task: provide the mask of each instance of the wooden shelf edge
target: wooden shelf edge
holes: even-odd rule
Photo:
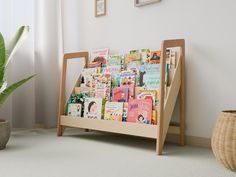
[[[69,127],[75,127],[79,128],[95,130],[109,132],[123,134],[137,136],[155,139],[157,139],[157,125],[151,125],[134,123],[105,120],[92,119],[82,118],[76,118],[62,115],[60,118],[61,124],[61,125]]]

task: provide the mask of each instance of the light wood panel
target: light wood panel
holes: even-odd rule
[[[84,67],[87,67],[88,63],[88,59],[89,53],[87,52],[78,52],[76,53],[70,53],[64,54],[63,61],[61,76],[60,88],[59,103],[59,111],[58,115],[57,130],[57,134],[58,136],[62,136],[63,133],[65,128],[61,123],[60,120],[61,122],[60,116],[65,114],[65,105],[66,104],[65,97],[65,89],[66,79],[67,65],[67,61],[70,59],[79,58],[77,59],[82,59],[86,62],[85,63]],[[80,80],[80,75],[78,79],[76,82],[76,86],[78,85]]]
[[[84,118],[75,118],[67,116],[61,116],[61,124],[65,126],[82,128],[87,129],[110,132],[138,136],[157,139],[156,131],[157,133],[157,125],[151,125],[134,123],[124,122],[113,121],[105,120],[92,119]]]

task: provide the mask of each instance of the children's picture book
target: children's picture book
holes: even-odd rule
[[[141,61],[141,54],[139,53],[135,53],[131,54],[125,54],[125,66],[129,66],[127,65],[131,62],[137,61]]]
[[[82,109],[82,104],[78,103],[72,103],[68,104],[68,116],[77,117],[81,117]]]
[[[96,74],[92,75],[92,89],[95,90],[95,97],[97,97],[101,98],[101,96],[103,96],[102,98],[106,98],[104,99],[108,101],[110,100],[111,86],[111,74]]]
[[[75,94],[82,94],[88,97],[90,97],[91,88],[89,87],[75,87],[74,90]]]
[[[154,90],[159,89],[160,85],[160,74],[146,74],[143,76],[143,80],[145,89],[150,90]]]
[[[140,81],[139,86],[144,86],[146,84],[147,80],[145,80],[147,77],[151,75],[157,78],[157,79],[160,78],[160,64],[143,64],[145,65],[141,65],[140,70]]]
[[[129,94],[129,90],[128,88],[124,88],[116,87],[117,88],[113,88],[112,93],[112,101],[115,102],[128,102]]]
[[[141,62],[144,63],[148,63],[150,58],[150,50],[148,49],[142,49],[138,50],[131,50],[130,53],[131,54],[139,53],[141,56]]]
[[[153,64],[159,64],[160,62],[161,55],[161,51],[157,50],[158,51],[151,51],[150,53],[150,57],[147,61],[146,63]]]
[[[122,120],[123,122],[127,122],[128,114],[128,102],[124,102],[123,109]]]
[[[100,119],[102,118],[102,113],[103,103],[103,99],[101,98],[85,98],[84,111],[84,116],[85,118]]]
[[[85,68],[82,70],[81,77],[81,87],[91,87],[92,77],[93,74],[97,74],[98,69],[96,68]]]
[[[123,103],[121,102],[106,102],[105,107],[104,119],[107,120],[111,120],[122,121],[123,109]]]
[[[156,90],[140,90],[138,94],[137,92],[137,97],[135,98],[140,99],[150,99],[151,97],[153,104],[153,109],[156,104],[157,106],[158,100],[158,91]]]
[[[105,64],[107,63],[108,55],[109,57],[109,52],[108,48],[104,48],[106,49],[100,49],[94,50],[91,52],[90,63],[100,63]]]
[[[115,65],[113,66],[109,66],[103,67],[102,72],[102,73],[109,74],[116,74],[121,72],[121,65]]]
[[[120,65],[122,64],[122,60],[124,60],[124,55],[110,55],[107,61],[107,66],[111,66]]]
[[[135,79],[136,80],[135,74],[130,72],[125,72],[121,74],[120,77],[120,87],[123,88],[128,88],[129,90],[129,97],[134,97]]]
[[[135,81],[135,85],[138,86],[140,85],[140,68],[141,64],[140,61],[133,61],[135,62],[128,63],[127,70],[128,71],[129,71],[135,74],[136,78]]]
[[[132,122],[144,124],[151,124],[152,112],[152,100],[150,99],[145,100],[143,99],[132,99],[134,100],[130,100],[128,106],[128,115],[127,122]]]

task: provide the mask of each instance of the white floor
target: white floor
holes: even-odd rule
[[[61,137],[56,137],[55,130],[36,130],[13,133],[9,143],[7,149],[0,151],[0,177],[236,177],[236,173],[230,171],[221,166],[215,159],[210,149],[185,146],[181,147],[169,144],[165,145],[165,155],[161,156],[156,156],[155,151],[155,141],[151,140],[133,137],[110,134],[105,134],[90,132],[86,133],[83,131],[71,130],[66,131],[65,136]]]

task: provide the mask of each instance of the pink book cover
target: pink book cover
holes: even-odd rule
[[[134,98],[134,92],[136,75],[134,73],[126,72],[127,73],[122,73],[120,77],[120,87],[123,88],[128,88],[129,90],[129,96],[132,98]]]
[[[128,117],[127,122],[131,122],[145,124],[149,124],[151,123],[152,111],[152,100],[150,99],[145,100],[143,99],[132,99],[134,100],[130,100],[128,106]]]

